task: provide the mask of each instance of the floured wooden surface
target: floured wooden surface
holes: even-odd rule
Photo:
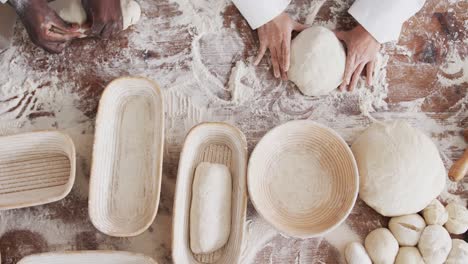
[[[15,263],[23,256],[33,253],[56,250],[87,249],[115,249],[139,252],[151,256],[160,263],[171,263],[170,242],[171,218],[178,161],[185,134],[194,125],[202,121],[224,121],[234,124],[246,134],[250,150],[269,129],[288,120],[297,119],[311,119],[335,129],[349,144],[370,122],[360,113],[360,109],[375,110],[372,114],[377,119],[403,118],[429,135],[439,148],[447,169],[466,147],[460,132],[468,120],[467,105],[468,51],[466,40],[468,2],[451,0],[442,1],[428,0],[422,11],[405,25],[399,43],[385,45],[376,81],[377,85],[372,89],[361,88],[354,92],[314,98],[303,97],[291,83],[273,80],[267,59],[257,69],[251,66],[252,57],[256,54],[257,38],[231,3],[219,0],[171,0],[153,1],[141,0],[142,19],[138,25],[111,41],[79,40],[61,55],[48,55],[31,44],[22,26],[17,24],[13,47],[0,55],[0,133],[4,134],[54,128],[65,130],[75,141],[78,157],[76,182],[71,194],[63,201],[43,206],[0,213],[0,249],[3,263]],[[157,81],[163,89],[166,105],[166,133],[161,200],[157,217],[150,229],[138,237],[121,239],[108,237],[97,231],[89,221],[87,199],[92,145],[97,104],[104,87],[115,78],[128,74],[145,76]],[[345,224],[324,238],[303,240],[284,238],[266,224],[249,204],[242,263],[340,263],[339,250],[350,240],[359,240],[376,227],[388,224],[385,220],[359,200]],[[333,28],[352,28],[353,19],[346,13],[348,1],[325,1],[317,17],[317,23]],[[302,21],[310,21],[316,3],[324,1],[298,0],[289,9]],[[466,181],[458,184],[448,183],[448,189],[442,196],[443,200],[467,200]]]

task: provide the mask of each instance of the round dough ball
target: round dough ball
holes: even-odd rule
[[[442,264],[446,260],[449,253],[451,249],[452,243],[449,233],[442,226],[438,225],[428,225],[424,230],[421,235],[418,247],[423,258],[426,264]]]
[[[443,225],[447,222],[448,218],[448,214],[445,208],[440,202],[439,200],[435,199],[423,210],[423,215],[427,225],[432,225],[436,224],[439,225]]]
[[[141,10],[140,5],[136,2],[132,0],[121,0],[121,4],[123,20],[123,31],[132,25],[136,24],[140,19],[141,15]]]
[[[468,243],[462,240],[458,239],[452,239],[452,248],[446,261],[445,264],[464,264],[468,263]]]
[[[60,17],[67,22],[81,25],[85,23],[87,19],[86,11],[84,9],[82,5],[81,0],[56,0],[49,4],[52,9],[57,12]]]
[[[364,247],[361,243],[356,242],[352,242],[347,245],[345,249],[345,258],[348,264],[372,264],[372,262]]]
[[[394,236],[398,242],[400,246],[414,246],[418,243],[420,236],[426,225],[425,221],[420,215],[416,214],[411,214],[413,215],[408,215],[397,217],[392,218],[389,223],[389,228]]]
[[[452,202],[452,203],[447,204],[446,209],[448,213],[448,220],[445,225],[446,229],[452,234],[462,234],[466,232],[468,228],[468,210],[463,206],[459,204]]]
[[[401,247],[396,258],[395,264],[425,264],[423,259],[419,251],[416,247]]]
[[[445,186],[446,176],[445,168],[437,148],[430,138],[404,121],[395,121],[383,123],[374,123],[359,136],[351,147],[357,162],[360,174],[360,190],[359,194],[362,200],[379,213],[390,217],[417,213],[422,210],[435,198],[439,195]]]
[[[365,247],[370,257],[375,264],[393,264],[399,249],[398,243],[397,241],[389,230],[385,228],[379,228],[369,233],[365,240]]]
[[[289,79],[295,83],[303,94],[309,96],[317,96],[327,94],[338,87],[342,83],[345,67],[346,56],[344,47],[332,31],[326,28],[319,26],[313,26],[303,31],[292,41],[291,50],[290,67],[288,73]]]
[[[67,22],[71,23],[75,23],[80,25],[84,24],[87,20],[87,15],[82,5],[81,0],[56,0],[49,4],[52,9],[57,12],[60,17]],[[130,26],[135,24],[139,21],[141,14],[141,9],[138,3],[132,0],[121,0],[121,6],[123,21],[123,30],[127,29]]]

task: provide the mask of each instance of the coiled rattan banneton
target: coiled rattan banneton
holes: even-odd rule
[[[174,263],[218,263],[228,264],[239,263],[242,244],[247,202],[246,172],[247,168],[247,143],[244,134],[233,126],[223,123],[203,123],[193,128],[186,137],[179,163],[174,205],[172,253]],[[207,162],[224,164],[229,168],[232,179],[231,227],[229,239],[224,247],[210,254],[193,254],[190,247],[190,212],[194,171],[200,162]]]
[[[76,162],[75,153],[75,148],[73,142],[69,136],[57,131],[43,131],[0,137],[0,209],[11,209],[39,205],[56,201],[65,197],[70,191],[74,183]]]
[[[355,160],[350,149],[344,140],[333,130],[317,123],[306,120],[288,122],[275,128],[266,134],[257,145],[250,158],[248,172],[248,182],[249,196],[258,212],[272,225],[283,234],[295,237],[313,237],[322,235],[336,227],[346,219],[353,207],[358,193],[358,172]]]
[[[90,184],[89,209],[90,218],[95,227],[107,235],[123,237],[138,235],[146,230],[152,223],[156,215],[159,202],[163,154],[164,130],[164,115],[162,95],[156,83],[144,78],[128,77],[117,79],[110,83],[102,95],[97,116]]]

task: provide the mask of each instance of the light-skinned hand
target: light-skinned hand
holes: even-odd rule
[[[287,81],[287,71],[289,70],[290,62],[290,54],[291,36],[293,31],[301,31],[308,27],[295,21],[286,13],[283,12],[272,20],[257,29],[260,43],[259,51],[254,64],[258,65],[265,53],[267,49],[270,51],[271,60],[273,68],[274,76],[277,78],[281,78]]]
[[[336,36],[345,43],[347,51],[346,63],[343,81],[339,90],[344,91],[347,85],[349,91],[352,91],[356,86],[360,76],[366,66],[366,73],[367,85],[372,86],[373,71],[376,62],[377,54],[381,47],[381,44],[368,32],[360,25],[349,31],[341,31],[335,32]]]

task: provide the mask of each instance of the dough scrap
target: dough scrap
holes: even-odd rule
[[[427,225],[435,225],[433,224],[443,225],[447,222],[448,218],[448,213],[443,205],[441,204],[439,200],[435,199],[423,210],[423,215]]]
[[[192,189],[192,200],[190,214],[190,246],[193,253],[198,254],[204,254],[211,253],[223,247],[227,242],[229,238],[231,226],[231,205],[232,181],[230,171],[225,165],[205,162],[201,162],[198,166],[195,171],[194,179]]]
[[[418,247],[423,258],[426,264],[441,264],[445,262],[448,256],[452,246],[452,242],[449,234],[446,229],[439,225],[429,225],[423,231],[419,242]]]
[[[375,264],[393,264],[399,249],[398,242],[389,230],[385,228],[378,228],[369,233],[365,240],[365,247],[370,257]]]
[[[371,260],[364,247],[361,243],[355,242],[351,242],[346,246],[345,251],[345,258],[348,264],[372,264]]]
[[[309,96],[317,96],[327,94],[338,87],[341,83],[344,75],[346,56],[344,47],[332,31],[326,28],[319,26],[313,26],[303,31],[292,41],[291,48],[290,68],[288,72],[289,79],[295,83],[303,94]]]
[[[394,121],[383,123],[374,123],[359,136],[351,147],[357,162],[360,174],[360,190],[359,194],[362,200],[379,213],[389,217],[413,214],[422,210],[435,198],[439,195],[444,188],[446,181],[446,171],[438,150],[430,138],[404,121]]]
[[[87,21],[87,16],[85,11],[82,5],[81,0],[57,0],[50,3],[51,8],[57,12],[58,14],[64,21],[81,25]],[[139,21],[141,14],[141,10],[140,5],[136,2],[132,0],[121,0],[121,5],[123,20],[123,30],[127,29],[130,26],[135,24]]]
[[[400,246],[414,246],[418,243],[420,236],[426,225],[425,221],[420,215],[416,214],[408,215],[397,217],[393,217],[389,222],[389,228],[397,240]]]
[[[465,233],[468,229],[468,210],[463,206],[454,202],[450,202],[446,207],[446,209],[448,213],[448,220],[445,225],[445,226],[449,233],[454,234],[461,234]]]

